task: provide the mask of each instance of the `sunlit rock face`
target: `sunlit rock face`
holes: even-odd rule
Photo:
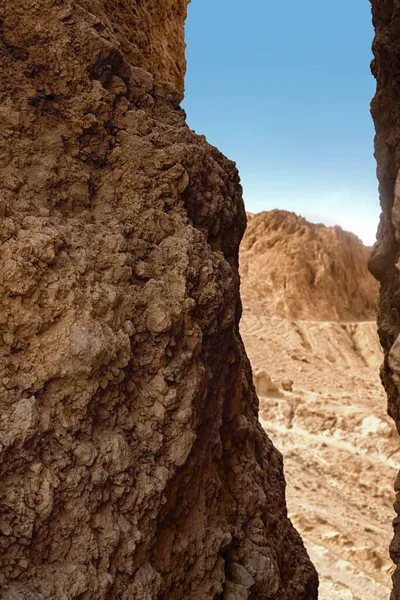
[[[188,128],[180,104],[183,89],[185,0],[98,1],[40,0],[0,0],[1,41],[0,238],[1,359],[0,396],[0,586],[2,599],[167,600],[248,599],[311,600],[317,597],[317,577],[300,539],[287,517],[282,460],[257,421],[258,403],[238,328],[240,314],[238,248],[246,223],[236,166]]]
[[[381,282],[380,302],[378,314],[380,340],[385,352],[385,360],[380,373],[388,396],[388,409],[400,432],[400,275],[399,270],[400,248],[400,157],[399,149],[400,135],[399,119],[400,115],[400,77],[400,5],[392,0],[374,0],[372,4],[373,18],[376,33],[373,48],[375,58],[372,64],[372,70],[377,80],[377,92],[372,104],[372,113],[375,123],[376,130],[375,151],[378,165],[377,172],[379,180],[382,212],[377,239],[370,265],[370,270]],[[392,600],[400,599],[400,534],[398,519],[394,521],[395,534],[391,547],[391,556],[397,567],[393,580],[394,584]],[[396,482],[397,502],[395,506],[396,512],[400,515],[400,484]]]
[[[367,247],[353,234],[343,230],[338,226],[333,227],[312,223],[294,213],[278,209],[248,216],[248,225],[240,248],[241,295],[244,306],[250,306],[252,313],[260,316],[319,321],[360,321],[375,320],[378,285],[369,272],[367,265],[371,249]]]

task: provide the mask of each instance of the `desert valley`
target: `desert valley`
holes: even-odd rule
[[[387,600],[390,594],[390,578],[393,568],[388,552],[392,531],[394,493],[393,487],[400,461],[400,443],[393,423],[386,413],[386,397],[379,378],[379,368],[383,358],[377,333],[374,309],[378,286],[367,270],[368,251],[355,236],[340,229],[311,224],[292,213],[275,211],[250,216],[240,253],[242,285],[243,315],[240,328],[253,369],[255,385],[260,399],[260,418],[264,428],[284,457],[289,515],[302,537],[320,576],[319,597],[323,600]]]

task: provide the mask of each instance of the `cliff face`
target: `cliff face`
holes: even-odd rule
[[[106,40],[121,51],[126,61],[130,64],[144,68],[152,73],[156,80],[169,82],[175,86],[179,91],[183,92],[186,67],[184,35],[184,27],[189,0],[137,0],[121,1],[113,0],[106,2],[102,0],[81,0],[75,3],[85,10],[86,14],[94,16],[96,20],[91,26]]]
[[[249,599],[304,600],[317,598],[317,578],[300,539],[287,518],[282,460],[257,422],[258,403],[238,328],[240,314],[238,248],[246,224],[238,174],[233,164],[186,127],[184,112],[179,108],[184,73],[183,34],[186,0],[136,1],[0,0],[0,177],[0,303],[0,469],[0,587],[2,599],[173,599]]]
[[[244,306],[249,305],[253,314],[311,320],[346,320],[357,321],[375,318],[378,287],[368,271],[367,263],[370,251],[356,236],[337,227],[327,227],[321,224],[312,224],[296,214],[280,210],[272,211],[248,216],[248,225],[240,251],[240,266],[242,277],[241,293]]]
[[[370,263],[371,272],[377,277],[381,284],[380,300],[378,316],[380,338],[385,354],[385,359],[380,373],[388,396],[388,410],[400,432],[400,282],[399,269],[400,247],[400,129],[399,125],[400,111],[399,95],[400,91],[399,66],[400,62],[400,4],[391,0],[374,0],[372,4],[373,20],[376,34],[373,46],[374,56],[372,70],[377,80],[377,92],[372,104],[372,113],[375,123],[376,131],[375,150],[378,166],[377,171],[379,183],[382,212],[377,240]],[[395,535],[391,547],[391,556],[397,567],[393,580],[394,584],[392,600],[400,599],[400,520],[398,516],[394,522]],[[396,483],[397,499],[395,506],[396,511],[400,516],[400,487],[399,478]]]

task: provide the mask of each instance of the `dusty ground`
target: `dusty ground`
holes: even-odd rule
[[[320,600],[385,600],[389,597],[392,566],[388,553],[392,532],[394,494],[392,490],[400,459],[400,442],[391,420],[386,414],[386,398],[378,376],[381,353],[374,322],[351,323],[299,321],[252,315],[251,307],[245,305],[241,331],[252,363],[260,399],[260,417],[263,425],[284,456],[288,486],[287,490],[289,513],[304,540],[320,575]]]

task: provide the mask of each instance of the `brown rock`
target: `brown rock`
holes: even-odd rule
[[[293,380],[289,380],[284,380],[281,385],[282,385],[282,389],[286,391],[291,392],[293,391],[293,384],[294,384]]]
[[[302,600],[317,598],[317,577],[300,539],[287,517],[282,459],[257,422],[258,403],[238,328],[240,310],[238,264],[238,246],[246,224],[238,175],[234,165],[186,127],[184,112],[179,108],[184,73],[183,32],[186,0],[127,0],[123,2],[52,0],[0,0],[1,132],[0,267],[1,330],[0,453],[0,587],[2,599],[179,599],[204,600],[220,597],[245,597],[250,588],[227,579],[241,565],[254,581],[250,592],[259,599]]]
[[[400,364],[399,345],[400,323],[400,291],[399,266],[400,238],[399,206],[400,156],[398,151],[400,139],[399,116],[399,101],[400,81],[398,73],[398,60],[400,51],[399,38],[399,3],[388,0],[374,0],[372,4],[373,20],[376,34],[373,45],[374,59],[372,63],[372,70],[377,80],[377,91],[372,104],[372,113],[376,128],[375,151],[382,212],[377,239],[370,263],[370,269],[380,282],[381,286],[378,315],[379,335],[386,356],[380,374],[388,396],[388,410],[400,432]],[[391,547],[391,556],[397,567],[393,580],[394,587],[391,599],[396,600],[400,599],[400,532],[397,518],[394,522],[395,535]],[[395,505],[396,512],[400,515],[400,506],[397,501]]]

